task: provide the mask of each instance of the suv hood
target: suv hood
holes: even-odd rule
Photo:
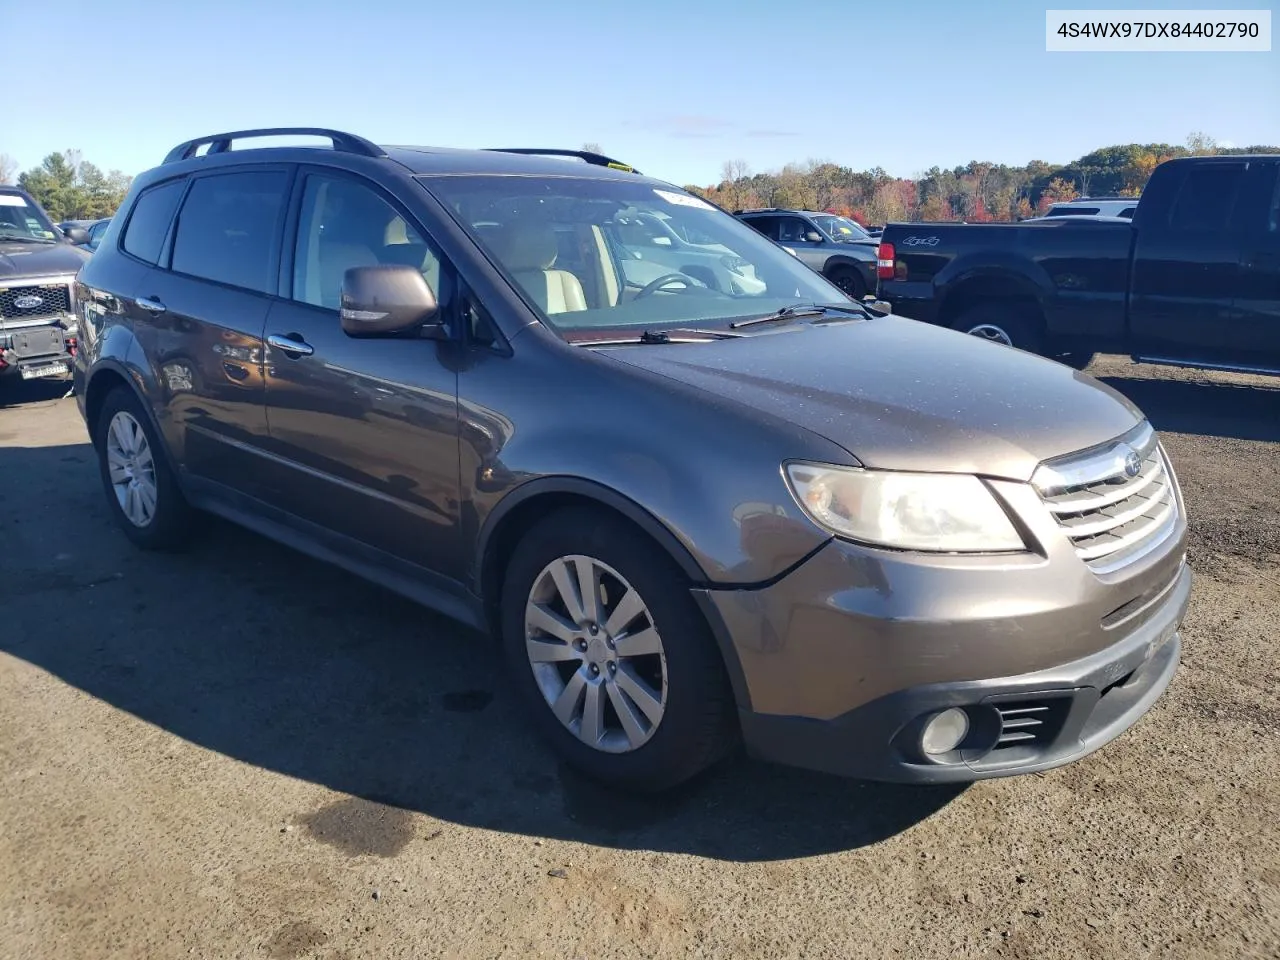
[[[707,343],[596,348],[612,358],[785,419],[840,445],[867,467],[932,472],[962,472],[1027,482],[1041,461],[1103,443],[1125,433],[1143,419],[1142,412],[1115,390],[1073,369],[1021,351],[915,321],[890,316],[861,322],[792,324],[761,335]]]
[[[50,244],[15,242],[0,240],[0,283],[12,279],[77,273],[90,256],[87,252],[73,245],[61,242]]]

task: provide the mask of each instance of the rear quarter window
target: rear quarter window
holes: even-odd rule
[[[184,180],[176,180],[152,187],[142,192],[136,201],[129,216],[122,241],[123,249],[132,256],[154,265],[158,261],[163,244],[185,184]]]

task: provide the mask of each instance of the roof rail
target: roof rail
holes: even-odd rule
[[[502,152],[526,155],[562,157],[571,157],[580,159],[589,164],[606,167],[640,175],[640,172],[631,166],[598,153],[580,150],[525,148],[516,148],[485,148],[491,152]]]
[[[167,164],[193,157],[199,147],[208,144],[206,155],[230,151],[233,140],[275,136],[306,135],[327,138],[331,141],[333,150],[370,157],[386,157],[385,150],[359,136],[331,129],[310,127],[282,127],[235,131],[203,137],[187,141],[178,145],[167,154],[163,162]]]

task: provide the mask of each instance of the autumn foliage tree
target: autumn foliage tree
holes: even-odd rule
[[[721,182],[698,192],[729,209],[768,206],[829,210],[874,224],[913,219],[936,220],[963,219],[975,222],[1024,219],[1054,203],[1086,195],[1139,195],[1156,166],[1172,157],[1212,153],[1280,153],[1280,147],[1269,146],[1223,149],[1211,137],[1197,133],[1189,136],[1185,145],[1129,144],[1101,148],[1065,165],[1036,160],[1019,167],[978,160],[952,169],[933,167],[910,179],[891,177],[879,166],[860,171],[831,160],[811,160],[802,164],[791,164],[776,173],[752,173],[743,160],[724,164]]]

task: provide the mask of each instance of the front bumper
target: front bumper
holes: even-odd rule
[[[1049,669],[998,679],[936,683],[913,687],[882,697],[829,721],[741,712],[743,735],[750,753],[762,759],[866,779],[921,783],[957,782],[1034,772],[1059,766],[1093,753],[1132,726],[1168,687],[1180,661],[1181,641],[1178,629],[1187,607],[1192,579],[1184,565],[1156,615],[1118,643],[1093,655]],[[918,749],[921,718],[951,707],[961,707],[970,716],[970,734],[955,752],[931,759]]]
[[[861,778],[909,782],[961,781],[1040,770],[1065,763],[1095,750],[1136,722],[1168,685],[1179,661],[1179,628],[1187,607],[1192,575],[1185,563],[1186,522],[1182,517],[1158,549],[1113,573],[1098,575],[1077,559],[1068,543],[1043,535],[1047,556],[958,558],[895,554],[832,541],[779,581],[759,589],[697,591],[701,602],[729,655],[744,739],[750,753],[769,760]],[[922,724],[932,713],[955,706],[969,714],[970,735],[954,753],[932,759],[918,749]]]

